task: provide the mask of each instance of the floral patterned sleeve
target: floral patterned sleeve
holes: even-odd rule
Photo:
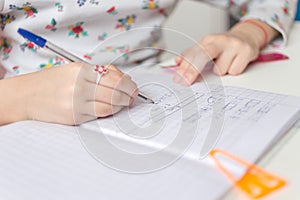
[[[4,2],[6,0],[0,0],[0,12],[3,10]]]
[[[287,42],[287,36],[293,23],[295,16],[297,8],[297,4],[298,0],[198,0],[207,3],[212,4],[215,6],[228,8],[231,14],[234,18],[238,20],[253,19],[258,19],[268,24],[279,32],[282,35],[277,40],[273,41],[274,45],[284,46]]]
[[[0,64],[0,79],[2,79],[3,78],[5,74],[5,70],[4,67],[3,68]],[[0,12],[3,10],[4,0],[0,0]]]
[[[254,0],[246,4],[240,6],[240,13],[245,14],[241,18],[241,20],[250,19],[258,19],[268,24],[278,31],[282,35],[272,43],[275,45],[284,46],[287,42],[287,36],[293,23],[295,17],[297,6],[297,0]]]

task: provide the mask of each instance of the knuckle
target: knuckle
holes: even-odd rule
[[[235,75],[234,76],[241,74],[243,72],[243,68],[241,67],[237,67],[239,68],[231,68],[228,73],[231,75]]]
[[[206,37],[205,35],[201,41],[201,43],[205,43],[203,44],[208,43],[209,43],[213,41],[215,39],[217,39],[215,38],[219,36],[213,35],[206,35]]]
[[[121,82],[123,77],[120,73],[116,73],[112,76],[110,76],[110,80],[111,80],[115,87],[123,83]]]
[[[107,64],[107,68],[112,69],[117,69],[116,66],[115,66],[112,64]]]
[[[243,46],[243,42],[237,39],[231,39],[230,44],[231,42],[232,47],[237,50],[240,50]]]
[[[123,95],[119,92],[113,92],[112,97],[112,103],[117,103],[122,101]]]
[[[220,76],[222,76],[226,74],[227,73],[226,69],[225,69],[221,67],[215,66],[213,70],[214,70],[214,73]]]
[[[73,118],[74,109],[75,110],[77,109],[75,108],[74,107],[72,103],[72,101],[66,101],[61,105],[62,111],[64,114],[62,115],[66,117],[66,119]]]
[[[253,51],[251,46],[249,44],[245,44],[243,48],[244,53],[247,55],[251,55]]]
[[[111,105],[102,105],[98,108],[97,108],[96,112],[95,112],[98,117],[106,117],[110,115],[112,115],[112,110],[113,110]]]
[[[219,34],[221,35],[218,35],[215,39],[219,41],[226,41],[230,40],[230,37],[228,35],[224,34]]]
[[[76,62],[71,62],[69,63],[70,67],[81,67],[82,65],[82,63]]]
[[[210,45],[204,45],[203,48],[203,55],[208,56],[210,56],[214,48],[214,45],[212,44],[208,44]]]

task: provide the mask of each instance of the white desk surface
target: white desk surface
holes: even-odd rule
[[[290,60],[272,62],[263,64],[258,64],[250,68],[242,75],[235,77],[228,76],[222,77],[223,85],[231,85],[272,92],[298,96],[300,96],[300,41],[299,43],[300,35],[300,22],[296,22],[290,35],[288,46],[283,49],[276,49],[275,52],[281,52],[289,56]],[[287,180],[288,185],[279,191],[277,191],[266,198],[267,199],[300,199],[300,170],[300,158],[299,154],[300,150],[300,127],[299,122],[288,134],[259,164],[269,171],[274,173]],[[232,191],[225,199],[239,199],[236,192]]]

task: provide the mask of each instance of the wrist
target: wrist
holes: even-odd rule
[[[267,24],[259,20],[253,19],[246,19],[248,20],[241,21],[234,26],[230,31],[235,32],[240,32],[247,36],[250,39],[259,46],[259,50],[263,48],[272,40],[278,35],[278,33],[274,28]]]
[[[0,108],[0,114],[1,118],[0,121],[0,125],[5,124],[11,123],[19,121],[27,120],[29,119],[27,110],[28,98],[29,95],[27,95],[29,89],[25,87],[26,83],[24,81],[22,76],[18,76],[20,77],[16,77],[4,79],[0,81],[0,90],[2,98],[0,98],[1,105]]]
[[[239,23],[237,24],[229,30],[229,34],[233,35],[248,43],[254,48],[258,50],[259,50],[264,46],[265,38],[264,34],[262,32],[259,28],[253,28],[253,25],[245,23]]]
[[[266,46],[268,44],[269,40],[269,35],[267,29],[267,27],[261,22],[257,20],[249,19],[247,20],[245,20],[239,23],[245,23],[249,25],[250,27],[251,25],[253,29],[256,29],[255,33],[256,32],[258,35],[258,30],[260,31],[260,35],[257,36],[257,38],[260,38],[259,44],[260,48],[262,48]]]

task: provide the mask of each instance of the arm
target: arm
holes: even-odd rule
[[[12,78],[4,79],[0,80],[0,91],[1,95],[0,102],[0,125],[7,124],[12,122],[24,120],[28,119],[27,113],[25,109],[27,108],[27,104],[26,100],[28,99],[28,89],[24,88],[24,81],[25,83],[24,77],[14,77],[16,78]]]
[[[246,20],[236,24],[236,25],[231,28],[228,32],[228,34],[233,35],[231,36],[241,37],[241,39],[245,41],[250,41],[248,42],[253,43],[254,48],[258,49],[258,50],[262,49],[271,41],[277,36],[279,35],[279,32],[269,25],[259,20],[255,19],[250,19],[252,20]]]
[[[129,76],[124,74],[119,70],[113,66],[109,65],[109,72],[101,78],[99,85],[96,84],[97,75],[94,71],[93,66],[87,64],[75,63],[71,63],[63,66],[42,70],[37,72],[6,79],[0,80],[0,91],[1,95],[0,102],[0,125],[6,124],[22,120],[34,120],[71,125],[75,125],[101,117],[104,117],[120,111],[123,107],[131,105],[138,92],[136,85]]]
[[[214,72],[219,75],[231,74],[236,75],[242,73],[250,62],[256,59],[261,49],[281,33],[282,38],[285,44],[287,32],[289,30],[294,18],[295,10],[295,1],[291,0],[287,1],[283,0],[271,0],[259,1],[255,0],[250,2],[248,9],[248,13],[240,20],[246,20],[245,22],[242,21],[238,23],[227,32],[223,34],[209,35],[204,38],[193,47],[183,52],[182,55],[176,58],[176,63],[180,66],[174,79],[174,81],[184,85],[191,85],[197,78],[206,64],[209,60],[214,60]],[[286,2],[290,3],[289,15],[286,15],[282,7]],[[279,22],[272,18],[277,15],[282,21]],[[251,22],[245,19],[251,19]]]

